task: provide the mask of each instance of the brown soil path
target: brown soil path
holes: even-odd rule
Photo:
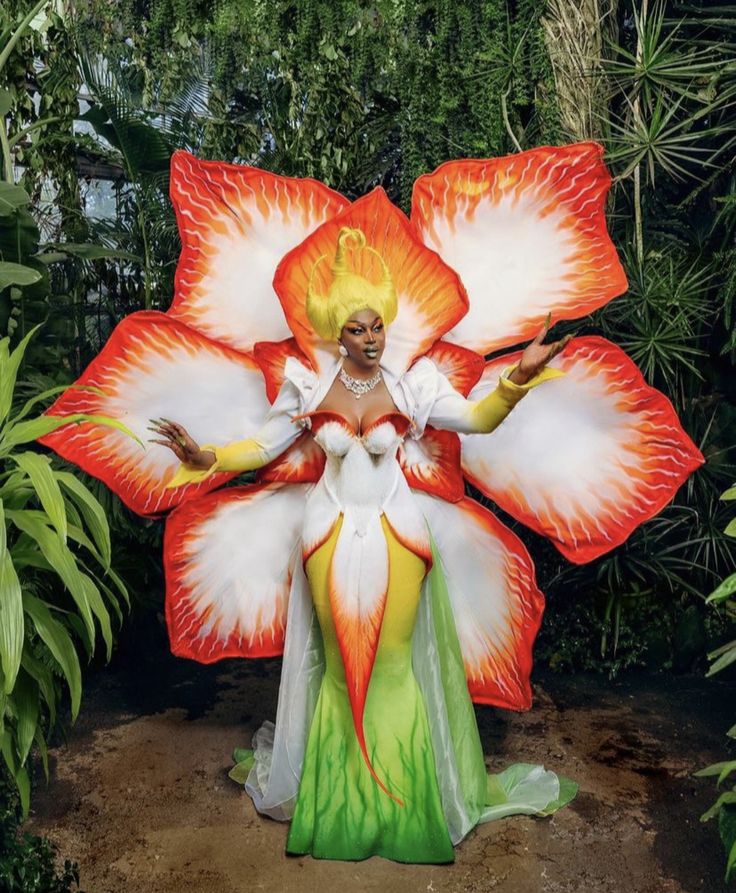
[[[523,716],[482,708],[477,711],[488,764],[497,770],[514,761],[541,762],[578,780],[581,793],[571,806],[549,819],[517,817],[479,827],[459,846],[453,866],[403,866],[376,858],[360,863],[336,863],[284,856],[286,826],[257,816],[247,795],[226,777],[233,746],[245,746],[261,720],[275,715],[280,662],[228,661],[208,668],[171,657],[159,641],[145,644],[145,657],[125,646],[112,667],[103,668],[89,681],[80,718],[67,743],[51,750],[52,779],[48,789],[41,780],[34,796],[30,830],[48,835],[59,845],[61,855],[78,859],[85,893],[243,893],[262,890],[289,893],[415,893],[700,893],[723,893],[723,857],[714,824],[702,825],[697,818],[712,800],[712,783],[691,778],[691,771],[725,756],[730,716],[724,716],[725,704],[734,702],[732,685],[714,680],[637,676],[615,683],[599,677],[558,677],[542,673],[535,675],[535,708]]]

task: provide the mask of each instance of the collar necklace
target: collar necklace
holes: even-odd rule
[[[357,379],[350,376],[342,367],[339,374],[339,378],[344,387],[354,395],[355,399],[359,399],[364,395],[374,389],[382,378],[382,372],[380,368],[377,371],[374,376],[369,379]]]

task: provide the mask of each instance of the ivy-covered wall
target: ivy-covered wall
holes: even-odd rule
[[[461,5],[449,0],[379,0],[371,5],[351,0],[277,0],[273,2],[221,0],[213,4],[188,0],[125,0],[114,4],[101,0],[83,0],[75,5],[81,43],[138,68],[143,101],[167,106],[201,68],[201,54],[205,47],[205,76],[211,79],[213,118],[202,135],[201,155],[249,161],[289,174],[316,177],[353,196],[378,183],[406,207],[414,178],[449,158],[498,155],[561,138],[552,75],[540,17],[545,5],[531,0],[486,0]]]

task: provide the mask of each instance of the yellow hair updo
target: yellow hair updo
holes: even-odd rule
[[[314,277],[318,266],[328,255],[318,257],[310,273],[306,299],[306,314],[314,329],[321,338],[332,341],[339,339],[343,327],[352,314],[367,309],[372,309],[382,317],[383,322],[387,327],[397,315],[397,296],[389,270],[380,254],[374,249],[366,245],[366,239],[362,229],[342,227],[338,234],[336,255],[331,270],[333,278],[326,295],[317,295],[314,286]],[[348,270],[347,255],[350,248],[357,251],[368,251],[376,257],[381,265],[382,274],[379,283],[373,283],[362,275]]]

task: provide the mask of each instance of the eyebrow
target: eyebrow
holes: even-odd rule
[[[362,326],[366,324],[354,319],[351,319],[347,321],[353,323],[356,325]],[[381,319],[381,318],[382,317],[378,316],[373,319],[371,325],[375,323],[377,321]]]

